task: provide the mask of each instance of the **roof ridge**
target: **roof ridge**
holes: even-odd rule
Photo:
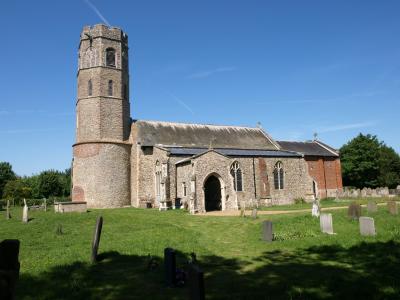
[[[204,126],[223,127],[237,128],[250,129],[254,130],[263,131],[263,130],[257,127],[244,126],[232,125],[223,125],[213,124],[197,123],[177,122],[166,121],[152,120],[144,120],[140,119],[142,120],[134,120],[137,122],[157,123],[158,123],[174,125],[187,125]]]

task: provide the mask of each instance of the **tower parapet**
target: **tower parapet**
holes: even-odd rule
[[[128,36],[120,29],[99,24],[91,27],[84,27],[80,36],[78,70],[78,86],[76,106],[76,143],[73,147],[74,152],[73,171],[73,186],[72,197],[73,201],[87,201],[89,207],[118,207],[130,204],[130,145],[128,141],[130,132],[129,74],[128,65]]]

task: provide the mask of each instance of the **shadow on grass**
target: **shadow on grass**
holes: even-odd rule
[[[365,243],[348,248],[337,246],[317,246],[292,252],[270,251],[249,261],[212,256],[201,257],[200,265],[205,272],[205,283],[207,299],[364,299],[399,299],[400,287],[400,243],[390,241]],[[148,268],[148,257],[144,256],[123,255],[116,252],[104,253],[101,262],[95,265],[80,262],[54,268],[36,277],[22,275],[18,287],[17,299],[186,299],[187,292],[185,288],[170,289],[165,287],[163,276],[163,264],[161,258],[154,258],[159,266],[151,272]],[[186,257],[181,252],[177,256]]]

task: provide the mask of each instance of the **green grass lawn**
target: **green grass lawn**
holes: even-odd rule
[[[51,211],[45,212],[31,211],[30,216],[31,220],[27,225],[21,222],[21,209],[12,209],[12,220],[5,220],[4,215],[0,219],[0,240],[16,238],[21,241],[20,258],[21,274],[17,289],[17,299],[187,299],[187,288],[166,288],[164,283],[162,255],[165,247],[174,247],[178,253],[178,265],[184,268],[189,254],[194,251],[205,274],[206,299],[331,299],[335,298],[350,299],[399,299],[400,289],[400,216],[390,216],[385,207],[379,207],[379,211],[373,215],[378,233],[377,237],[360,237],[358,222],[349,220],[345,210],[332,211],[335,235],[331,236],[320,233],[319,220],[311,217],[309,213],[285,215],[261,216],[257,219],[234,217],[191,216],[183,211],[160,211],[129,208],[104,210],[93,210],[84,214],[56,214]],[[98,264],[90,265],[90,260],[92,236],[96,219],[100,214],[104,219],[103,230],[99,250],[103,258]],[[273,220],[276,240],[272,243],[266,243],[261,240],[261,221]],[[154,256],[160,265],[154,270],[148,270],[148,255]],[[56,229],[61,223],[64,235],[56,235]],[[363,207],[363,215],[369,214]]]
[[[328,199],[323,199],[319,202],[322,208],[335,207],[346,207],[352,202],[356,202],[360,204],[367,204],[370,199],[378,203],[386,203],[389,199],[387,198],[374,198],[370,197],[372,198],[338,199],[338,200],[330,198]],[[293,210],[312,209],[312,203],[306,203],[301,203],[286,205],[277,205],[266,207],[262,207],[259,209],[268,211],[285,210]],[[400,197],[389,198],[391,200],[400,201]]]

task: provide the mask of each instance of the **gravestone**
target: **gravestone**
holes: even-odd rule
[[[24,204],[23,211],[22,222],[24,223],[28,223],[29,219],[28,218],[28,208],[25,198],[24,200]]]
[[[378,211],[378,208],[376,202],[371,200],[371,201],[368,202],[367,209],[369,213],[376,212]]]
[[[312,209],[312,216],[315,217],[319,217],[320,215],[320,205],[318,200],[314,200],[313,202]]]
[[[10,202],[11,201],[7,200],[6,215],[6,219],[8,219],[6,220],[11,219],[10,208]]]
[[[363,236],[375,236],[376,234],[374,222],[374,219],[370,217],[361,217],[359,218],[360,226],[360,234]]]
[[[264,221],[262,224],[262,240],[266,241],[267,242],[272,242],[273,240],[273,225],[272,221]]]
[[[351,203],[348,208],[348,216],[353,220],[358,220],[360,218],[361,214],[361,205],[356,203]]]
[[[98,252],[101,234],[103,222],[103,220],[102,216],[99,216],[97,219],[96,225],[95,227],[93,239],[92,244],[92,250],[91,261],[92,263],[96,263],[98,260]]]
[[[194,300],[204,300],[205,298],[204,278],[204,274],[203,272],[197,265],[193,264],[189,264],[188,278],[189,290],[189,299]]]
[[[323,233],[334,234],[333,229],[332,214],[321,214],[320,217],[320,226],[321,230]]]
[[[393,215],[397,215],[398,214],[398,210],[397,203],[396,201],[388,201],[387,204],[388,209],[389,213]]]
[[[176,253],[174,249],[170,248],[165,248],[164,251],[164,255],[165,275],[166,285],[169,287],[175,287],[176,285]]]
[[[45,198],[43,198],[44,204],[44,211],[47,212],[47,199]]]
[[[19,240],[3,240],[0,244],[0,299],[14,299],[15,287],[17,281],[19,277],[20,264],[18,260],[19,252],[19,247],[20,245]]]
[[[252,212],[251,217],[254,219],[258,218],[257,217],[257,209],[253,209]]]

